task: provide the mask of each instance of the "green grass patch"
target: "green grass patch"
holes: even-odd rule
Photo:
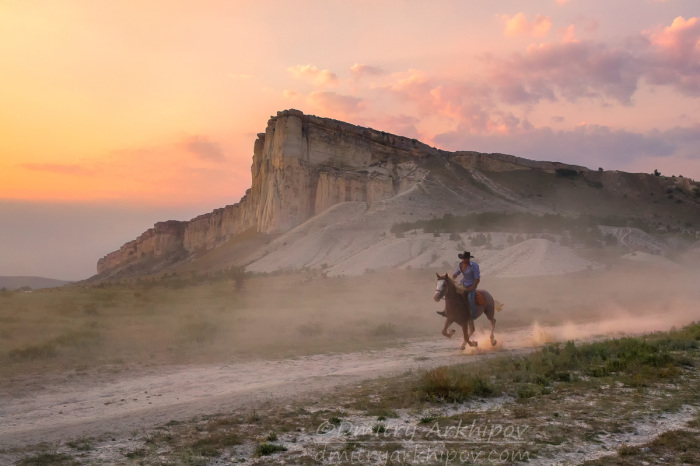
[[[67,466],[80,464],[67,454],[57,453],[43,452],[23,459],[14,464],[18,466]]]
[[[223,432],[219,433],[215,433],[197,440],[189,444],[187,448],[191,450],[193,454],[205,457],[219,457],[222,453],[224,449],[241,444],[241,440],[239,436],[235,434],[227,432]]]
[[[427,371],[418,383],[417,390],[422,400],[459,402],[475,397],[495,396],[502,390],[521,400],[552,393],[557,385],[576,383],[582,377],[604,378],[615,376],[626,385],[632,387],[644,387],[662,380],[672,380],[682,374],[683,367],[693,367],[693,361],[681,351],[695,349],[700,331],[700,325],[692,324],[679,331],[637,338],[623,338],[576,345],[573,341],[552,344],[526,356],[516,357],[502,356],[485,363],[459,365],[448,367],[443,366]]]
[[[266,456],[285,451],[288,449],[281,445],[269,443],[266,442],[258,445],[256,449],[256,456]]]
[[[466,373],[463,367],[457,368],[441,366],[424,373],[419,390],[423,399],[429,401],[450,401],[454,402],[465,401],[475,396],[486,397],[493,396],[497,393],[492,385],[484,378]]]

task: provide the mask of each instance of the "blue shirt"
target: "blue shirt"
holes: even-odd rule
[[[462,274],[461,284],[465,287],[469,287],[474,284],[475,280],[480,278],[480,273],[479,266],[477,263],[470,261],[469,265],[467,265],[466,269],[463,273],[462,268],[462,262],[459,263],[457,269],[453,275],[460,276],[458,275]]]

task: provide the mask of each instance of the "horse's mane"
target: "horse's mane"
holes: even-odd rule
[[[455,284],[455,280],[451,277],[449,273],[445,273],[446,281],[450,287],[455,288],[456,288]]]

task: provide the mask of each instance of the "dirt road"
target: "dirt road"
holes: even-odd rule
[[[241,410],[251,411],[270,401],[301,400],[316,392],[329,391],[367,379],[450,364],[479,360],[500,353],[524,353],[550,340],[587,339],[613,334],[621,327],[614,321],[541,328],[536,326],[496,334],[500,344],[494,347],[489,346],[487,332],[477,333],[476,337],[481,344],[478,350],[459,351],[460,338],[450,340],[438,338],[404,341],[395,347],[382,350],[315,355],[279,360],[250,360],[217,365],[156,367],[111,373],[101,373],[19,379],[7,385],[0,394],[0,449],[109,433],[115,436],[164,424],[172,420],[184,421],[198,415]],[[651,319],[644,325],[635,327],[636,332],[668,329],[673,325],[682,324],[666,317],[662,320]]]

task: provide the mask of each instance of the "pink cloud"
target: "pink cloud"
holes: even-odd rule
[[[677,17],[671,25],[660,30],[646,34],[653,50],[649,61],[651,69],[646,75],[653,84],[661,84],[674,86],[682,92],[693,95],[700,95],[700,20],[695,17],[686,20],[682,17]]]
[[[580,98],[611,98],[627,105],[637,88],[642,66],[632,52],[621,48],[613,48],[601,43],[574,41],[560,44],[548,43],[529,47],[524,54],[517,54],[505,60],[491,60],[490,78],[497,86],[499,93],[506,103],[535,103],[542,99],[557,100],[561,97],[572,102]],[[517,93],[505,92],[512,88],[519,89]]]
[[[421,139],[421,135],[415,126],[421,121],[417,118],[409,115],[388,115],[377,119],[373,119],[366,122],[367,125],[373,128],[386,131],[390,133],[396,134],[407,137]]]
[[[301,93],[297,91],[293,90],[287,90],[287,89],[283,91],[283,97],[289,100],[297,100],[300,96],[301,98]]]
[[[354,77],[358,78],[366,76],[379,76],[387,74],[382,68],[374,66],[356,63],[349,69]]]
[[[580,20],[571,26],[565,42],[558,43],[552,42],[529,46],[524,52],[504,57],[485,56],[481,58],[488,73],[480,79],[457,79],[453,76],[441,76],[414,69],[384,76],[380,87],[374,87],[373,91],[384,98],[392,99],[400,105],[414,107],[410,112],[422,119],[433,118],[422,127],[448,124],[467,134],[513,134],[529,130],[532,126],[526,116],[533,107],[543,101],[556,102],[563,100],[573,102],[583,99],[598,101],[602,105],[609,105],[611,100],[630,106],[643,79],[656,84],[671,86],[682,93],[693,95],[700,94],[700,62],[698,58],[700,33],[700,20],[679,18],[668,27],[624,39],[619,45],[575,38]]]
[[[505,15],[501,17],[505,23],[504,35],[511,37],[522,35],[530,35],[536,37],[545,37],[553,25],[550,17],[537,14],[533,21],[529,21],[523,12],[521,12],[512,17]]]
[[[310,82],[316,86],[322,87],[327,86],[334,86],[340,83],[336,74],[327,69],[322,70],[312,65],[298,65],[293,67],[289,67],[287,70],[295,77],[299,79],[303,79]]]
[[[340,117],[357,113],[364,109],[364,101],[360,98],[340,94],[333,92],[321,92],[317,91],[310,94],[307,99],[308,103],[321,113]]]
[[[567,43],[576,41],[575,34],[576,32],[574,24],[568,26],[565,32],[563,37],[562,42]]]

